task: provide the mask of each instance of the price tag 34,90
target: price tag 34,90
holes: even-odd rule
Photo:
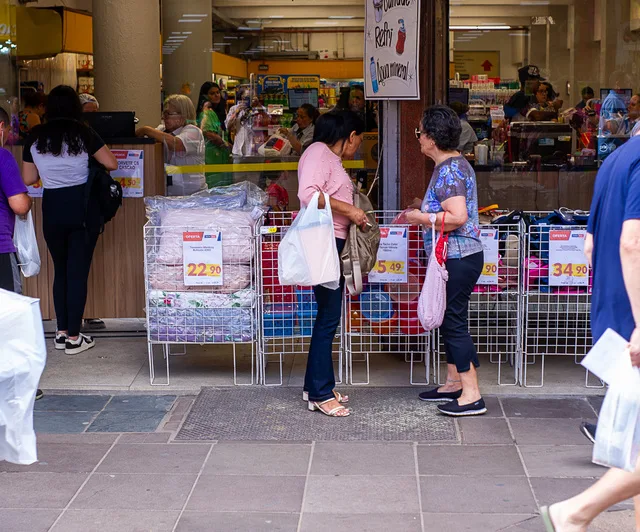
[[[584,245],[586,234],[586,229],[551,228],[549,232],[549,286],[588,286],[589,274],[588,261],[584,253]]]
[[[221,286],[223,282],[222,241],[222,233],[214,231],[191,231],[182,233],[183,249],[183,262],[184,284],[188,286],[203,286],[208,285]]]

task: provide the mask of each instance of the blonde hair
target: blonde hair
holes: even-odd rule
[[[164,102],[165,109],[169,105],[175,108],[178,113],[190,124],[195,124],[196,120],[196,113],[194,105],[192,101],[188,96],[179,94],[174,94],[167,97]]]

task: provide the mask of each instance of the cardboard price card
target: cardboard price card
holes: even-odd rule
[[[499,233],[497,229],[489,229],[481,228],[480,233],[480,239],[483,245],[484,259],[484,263],[482,272],[477,284],[480,285],[498,285],[498,279],[499,249],[498,243]]]
[[[144,197],[144,150],[111,150],[118,162],[118,169],[111,172],[112,178],[120,183],[123,189],[123,198]]]
[[[189,286],[221,286],[223,282],[222,241],[222,233],[214,231],[189,231],[182,234],[183,253],[183,263],[184,285]]]
[[[407,227],[388,226],[386,227],[380,227],[381,235],[380,245],[377,256],[377,261],[373,269],[368,275],[369,282],[374,283],[408,283],[407,263],[408,259],[408,231]]]
[[[588,286],[589,278],[588,258],[584,255],[584,245],[586,234],[586,229],[568,229],[566,228],[551,228],[549,232],[549,286]]]

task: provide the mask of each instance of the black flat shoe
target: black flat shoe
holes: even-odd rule
[[[43,393],[41,389],[37,389],[35,397],[35,400],[38,400],[42,398],[43,397]]]
[[[438,392],[438,388],[434,388],[419,394],[419,399],[423,401],[441,401],[447,401],[460,398],[462,394],[462,390],[454,392]]]
[[[580,429],[583,434],[591,443],[595,443],[597,426],[594,424],[583,422],[581,425]]]
[[[481,398],[480,400],[473,403],[462,406],[460,406],[457,399],[454,400],[444,405],[438,405],[437,408],[443,414],[454,417],[473,416],[485,414],[487,410],[484,400]]]

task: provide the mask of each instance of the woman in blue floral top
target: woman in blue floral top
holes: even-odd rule
[[[430,214],[436,213],[436,229],[440,230],[444,217],[445,231],[449,233],[448,249],[446,266],[449,276],[447,283],[447,305],[443,322],[440,330],[444,342],[448,366],[447,381],[444,386],[420,394],[420,399],[427,401],[451,401],[438,407],[443,414],[455,416],[483,415],[487,410],[479,389],[476,368],[480,366],[476,349],[468,329],[468,305],[471,294],[480,276],[484,263],[482,243],[479,238],[479,222],[476,177],[472,167],[457,149],[461,132],[461,125],[456,113],[446,106],[437,105],[429,108],[424,112],[420,126],[416,131],[422,153],[436,163],[427,191],[419,209],[409,212],[407,217],[410,224],[420,224],[425,227],[424,240],[427,257],[431,254],[432,244]]]

